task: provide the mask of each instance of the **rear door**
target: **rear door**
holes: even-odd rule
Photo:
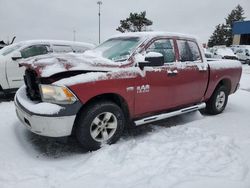
[[[208,77],[209,75],[207,63],[203,61],[199,47],[196,41],[188,40],[185,39],[181,40],[176,40],[179,53],[179,61],[177,62],[176,71],[175,81],[176,85],[175,90],[176,88],[175,96],[174,101],[175,99],[175,107],[179,106],[190,105],[198,103],[202,100],[206,90],[208,82]]]
[[[6,64],[6,72],[8,81],[10,88],[18,88],[24,83],[23,81],[23,77],[25,68],[24,67],[20,67],[18,63],[19,60],[12,60]],[[34,45],[26,47],[24,49],[20,50],[20,52],[22,57],[21,61],[22,60],[25,58],[27,58],[39,55],[46,54],[49,52],[49,45]]]

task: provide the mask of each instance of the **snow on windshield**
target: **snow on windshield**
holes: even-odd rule
[[[94,51],[104,57],[113,61],[124,61],[128,59],[132,53],[140,43],[141,42],[141,38],[137,37],[122,37],[120,38],[112,38],[103,43],[99,46],[94,49]]]

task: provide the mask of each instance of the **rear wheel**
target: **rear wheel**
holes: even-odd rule
[[[210,99],[207,101],[206,106],[206,111],[210,114],[215,115],[223,112],[227,104],[228,98],[228,89],[224,86],[223,85],[218,87],[217,88],[214,92]]]
[[[125,123],[125,120],[123,112],[119,106],[112,102],[106,101],[101,101],[92,104],[87,107],[80,113],[78,119],[76,123],[76,135],[77,139],[83,147],[89,150],[96,150],[100,148],[102,144],[113,144],[119,139],[123,132]]]

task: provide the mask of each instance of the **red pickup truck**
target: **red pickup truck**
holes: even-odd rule
[[[236,60],[229,60],[207,61],[204,55],[203,49],[194,37],[181,34],[158,32],[142,32],[117,35],[111,38],[92,50],[80,55],[71,54],[65,55],[49,55],[32,58],[21,64],[26,67],[25,78],[25,85],[18,90],[15,97],[16,112],[21,122],[31,131],[37,134],[52,137],[62,137],[74,134],[82,146],[90,150],[99,149],[103,143],[112,144],[118,140],[127,126],[132,125],[137,126],[164,119],[173,116],[205,108],[209,114],[220,114],[226,106],[229,95],[233,93],[238,89],[242,71],[241,63]]]

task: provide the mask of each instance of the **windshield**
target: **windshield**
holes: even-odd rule
[[[140,43],[141,42],[141,38],[137,37],[127,37],[125,38],[113,38],[106,41],[94,49],[95,52],[101,53],[102,56],[113,61],[123,61],[127,60],[135,49]]]
[[[20,48],[22,45],[19,43],[15,44],[14,44],[7,46],[0,50],[0,54],[4,56],[5,56]]]

